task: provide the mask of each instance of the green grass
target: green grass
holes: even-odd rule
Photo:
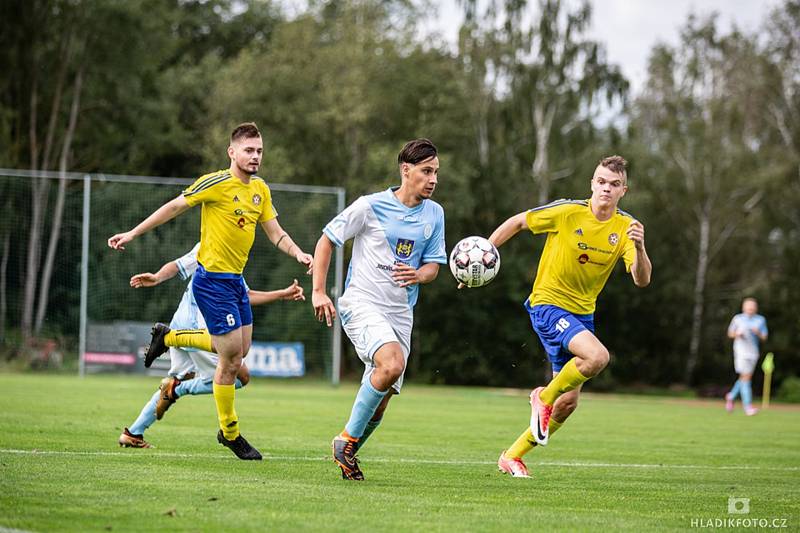
[[[653,531],[690,529],[693,520],[784,519],[790,530],[800,528],[800,409],[778,406],[755,417],[725,413],[720,403],[636,396],[585,395],[580,407],[546,449],[536,449],[525,457],[534,479],[513,479],[497,473],[495,458],[526,427],[529,411],[525,391],[407,385],[402,395],[393,399],[382,426],[361,453],[366,482],[344,482],[329,457],[329,441],[345,422],[357,387],[352,383],[336,389],[324,384],[280,381],[255,381],[238,395],[237,408],[245,436],[265,454],[264,462],[241,462],[215,442],[216,416],[211,396],[182,398],[146,435],[158,448],[147,450],[119,449],[115,443],[122,427],[131,423],[158,383],[154,378],[112,376],[74,377],[0,373],[0,528],[46,531],[209,531],[232,530],[275,531],[304,530],[544,531],[607,530]],[[751,498],[749,515],[728,515],[729,496]]]

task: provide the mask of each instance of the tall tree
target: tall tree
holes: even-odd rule
[[[683,226],[686,249],[693,250],[693,265],[689,257],[672,256],[672,261],[687,260],[687,271],[693,273],[691,294],[692,305],[690,337],[683,378],[688,384],[692,381],[701,358],[705,316],[709,292],[709,275],[723,273],[718,269],[712,272],[712,264],[731,242],[744,231],[742,227],[758,208],[764,193],[761,181],[765,178],[759,171],[752,130],[746,127],[746,105],[742,105],[747,95],[737,89],[757,62],[754,39],[734,30],[730,35],[722,36],[718,33],[714,17],[701,21],[691,16],[681,33],[681,43],[675,48],[663,45],[657,47],[651,56],[646,89],[636,102],[635,133],[653,157],[649,163],[657,169],[649,184],[661,198],[677,227]]]

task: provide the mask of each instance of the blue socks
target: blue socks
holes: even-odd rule
[[[378,406],[389,391],[377,391],[372,385],[368,377],[361,385],[352,409],[350,418],[345,427],[346,432],[352,437],[360,439],[364,434],[367,426],[375,412]]]
[[[743,407],[746,411],[751,405],[752,401],[752,390],[750,380],[745,382],[736,382],[740,383],[742,402]]]
[[[365,443],[371,434],[375,431],[382,421],[382,417],[377,420],[370,420],[367,424],[363,434],[359,439],[359,440],[356,444],[356,449],[359,450]]]
[[[739,394],[742,386],[742,384],[741,380],[737,380],[734,385],[730,392],[728,393],[729,395],[731,400],[735,400]]]
[[[129,428],[130,433],[136,435],[143,435],[145,431],[156,422],[156,417],[155,408],[161,393],[158,389],[143,408],[137,419]],[[176,396],[211,394],[213,393],[213,380],[209,381],[205,381],[201,378],[197,377],[186,381],[182,381],[176,386],[175,390]],[[237,378],[235,381],[235,390],[242,387],[241,381]]]
[[[129,433],[136,435],[143,435],[146,429],[150,427],[156,420],[155,407],[162,391],[156,390],[135,421],[129,428]]]
[[[179,397],[186,395],[190,395],[213,394],[213,380],[205,382],[200,378],[194,378],[194,379],[183,381],[176,386],[175,390],[175,394]],[[234,384],[236,390],[242,387],[241,381],[237,378]]]

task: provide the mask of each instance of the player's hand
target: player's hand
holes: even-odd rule
[[[284,296],[281,298],[285,300],[298,301],[305,301],[304,290],[302,286],[300,286],[297,279],[294,279],[292,284],[284,290]]]
[[[460,290],[468,286],[461,282],[459,282],[457,286],[457,289]]]
[[[627,229],[627,235],[629,239],[633,241],[637,250],[642,250],[644,246],[644,226],[637,220],[633,220]]]
[[[135,234],[131,231],[127,232],[121,233],[115,235],[108,239],[108,246],[116,250],[124,250],[125,246],[124,245],[131,241],[135,238]]]
[[[318,292],[312,291],[312,305],[313,305],[316,318],[321,322],[325,320],[328,327],[331,327],[336,316],[336,309],[328,295],[323,292]]]
[[[398,283],[399,287],[404,288],[420,282],[420,281],[417,269],[409,265],[402,263],[395,263],[393,270],[392,277],[395,282]]]
[[[310,254],[302,252],[298,252],[295,257],[298,262],[308,267],[306,274],[308,275],[312,274],[313,266],[313,256]]]
[[[161,281],[155,274],[147,272],[149,273],[143,273],[137,274],[131,277],[130,282],[130,286],[134,288],[152,287],[157,285],[161,283]]]

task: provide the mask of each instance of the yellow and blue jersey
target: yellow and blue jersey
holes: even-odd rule
[[[590,200],[559,200],[549,204],[529,210],[526,216],[527,227],[535,234],[548,233],[529,300],[530,305],[554,305],[576,314],[586,315],[594,312],[597,297],[605,285],[617,261],[622,257],[628,272],[635,258],[635,245],[627,236],[626,230],[634,218],[620,209],[608,220],[600,221],[592,214]]]
[[[201,224],[201,242],[197,260],[209,273],[222,273],[241,274],[246,264],[255,236],[256,224],[278,217],[272,202],[270,190],[266,183],[260,178],[252,176],[249,183],[245,184],[227,169],[201,176],[182,193],[189,205],[194,206],[202,203]]]

